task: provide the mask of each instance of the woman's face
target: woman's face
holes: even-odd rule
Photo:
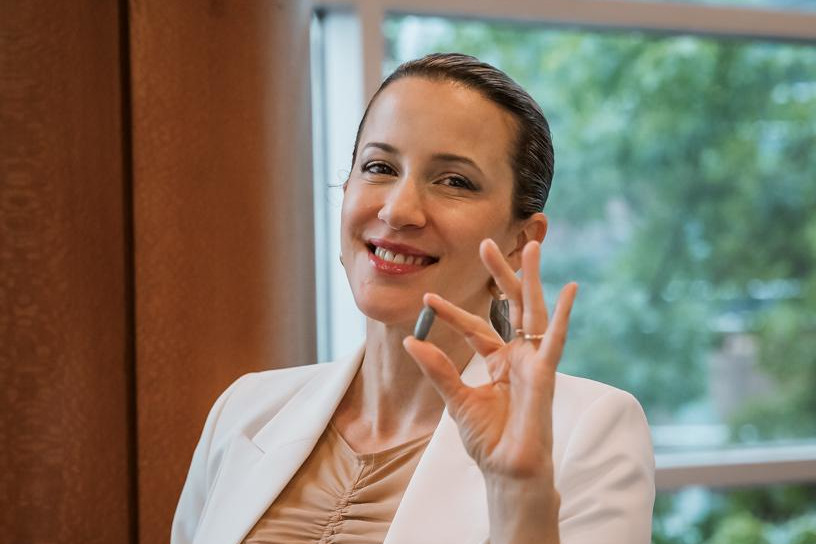
[[[360,136],[356,160],[344,190],[341,243],[344,264],[357,306],[370,318],[389,324],[410,324],[416,319],[425,292],[436,292],[473,313],[487,311],[489,275],[480,261],[478,247],[483,238],[492,237],[507,256],[518,245],[519,223],[512,220],[513,172],[509,164],[516,131],[513,117],[477,92],[452,83],[409,77],[394,82],[381,93],[372,106]]]

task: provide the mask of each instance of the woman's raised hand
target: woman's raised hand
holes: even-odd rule
[[[548,313],[539,276],[539,243],[530,241],[523,249],[520,280],[493,241],[485,239],[480,248],[481,258],[501,290],[507,295],[510,308],[510,324],[522,334],[506,344],[488,322],[433,294],[426,295],[424,300],[441,318],[462,334],[469,343],[486,361],[492,382],[478,387],[469,387],[462,382],[457,368],[443,351],[432,343],[407,337],[403,344],[444,399],[449,413],[457,424],[466,449],[476,462],[488,480],[536,482],[552,489],[552,404],[556,371],[567,336],[569,316],[577,290],[575,282],[562,288],[551,320]]]

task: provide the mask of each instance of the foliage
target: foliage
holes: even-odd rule
[[[761,522],[748,513],[742,513],[725,518],[718,526],[711,539],[709,544],[770,544],[763,534],[763,527]]]
[[[766,488],[733,490],[727,493],[715,493],[692,489],[669,494],[659,494],[655,505],[653,535],[653,544],[687,544],[703,542],[713,544],[816,544],[816,486],[790,485],[780,485]],[[704,508],[688,508],[689,494],[693,502],[703,503]],[[690,516],[688,510],[693,512]]]
[[[816,53],[814,47],[683,36],[662,36],[631,32],[587,32],[410,17],[388,19],[389,70],[401,60],[433,51],[453,50],[469,53],[500,67],[530,90],[550,118],[556,149],[556,174],[550,200],[551,233],[544,247],[543,277],[553,287],[575,278],[582,286],[574,316],[564,369],[570,373],[590,376],[633,392],[643,404],[652,423],[731,419],[733,440],[740,440],[739,429],[749,423],[761,439],[816,436],[816,304],[816,155]],[[757,371],[771,379],[774,386],[734,412],[715,414],[708,386],[711,357],[733,333],[748,333],[758,342]]]
[[[564,370],[616,385],[634,393],[645,407],[651,423],[730,423],[732,441],[816,437],[816,155],[816,50],[813,46],[626,32],[590,32],[404,16],[387,18],[388,73],[400,62],[435,50],[470,53],[505,70],[535,96],[550,120],[556,149],[556,175],[547,211],[552,223],[542,258],[542,274],[551,295],[566,281],[577,279],[582,286],[573,316]],[[659,495],[655,507],[653,544],[816,544],[816,486],[781,486],[723,493],[695,492],[706,507],[695,511],[687,492]],[[754,371],[771,383],[763,392],[743,399],[735,411],[717,413],[711,387],[711,360],[733,334],[751,337],[756,347]]]

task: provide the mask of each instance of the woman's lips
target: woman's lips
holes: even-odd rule
[[[403,253],[396,250],[397,246],[401,249],[407,246],[398,246],[394,244],[387,244],[388,248],[370,243],[372,244],[368,244],[369,254],[369,259],[375,269],[386,274],[395,275],[408,274],[422,270],[434,264],[438,259],[421,253],[415,250],[410,253]]]

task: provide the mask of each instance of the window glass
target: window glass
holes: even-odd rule
[[[411,16],[394,16],[386,18],[386,73],[403,61],[435,50],[471,53],[505,70],[531,92],[550,119],[556,150],[556,176],[546,211],[552,223],[543,248],[542,277],[551,297],[563,283],[575,279],[581,284],[562,370],[612,384],[634,393],[647,411],[658,450],[669,451],[769,442],[801,441],[816,438],[816,152],[816,50],[813,46],[685,36],[660,36],[635,32],[594,32]]]
[[[804,11],[816,11],[816,1],[812,0],[645,0],[650,2],[669,3],[702,4],[708,4],[726,7],[754,8],[761,9]]]
[[[683,489],[675,492],[658,494],[655,505],[652,543],[660,544],[816,544],[816,485],[779,485],[770,487],[717,491],[696,487]]]

